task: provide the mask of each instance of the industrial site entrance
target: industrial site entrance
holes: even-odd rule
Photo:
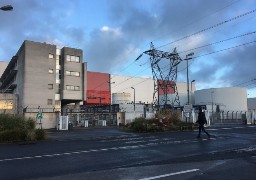
[[[73,127],[88,127],[107,126],[117,126],[117,114],[119,111],[119,105],[117,104],[115,105],[96,106],[92,107],[85,107],[80,110],[68,109],[62,109],[62,115],[64,115],[68,116],[69,122],[70,123],[72,123]]]
[[[68,113],[67,115],[70,123],[74,126],[72,127],[87,127],[104,126],[116,126],[117,124],[117,113]]]

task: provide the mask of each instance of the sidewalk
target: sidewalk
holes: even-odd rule
[[[69,140],[71,139],[76,140],[84,140],[101,139],[112,138],[121,137],[136,136],[137,133],[130,132],[126,132],[122,131],[119,127],[75,127],[70,130],[66,130],[58,131],[55,129],[47,130],[48,138],[50,139],[59,141],[64,140]]]

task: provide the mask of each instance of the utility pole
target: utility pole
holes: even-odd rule
[[[168,89],[172,88],[174,91],[175,95],[175,99],[174,99],[171,104],[173,108],[176,104],[176,106],[180,106],[180,104],[178,92],[176,83],[177,79],[177,67],[178,65],[182,60],[176,50],[176,48],[174,48],[173,52],[166,52],[158,50],[154,47],[153,43],[151,41],[151,46],[150,50],[143,52],[136,60],[136,61],[140,59],[144,53],[150,56],[151,67],[153,76],[154,83],[153,102],[153,107],[158,109],[159,105],[159,92],[160,88],[162,90],[164,94],[164,98],[162,98],[163,103],[160,104],[167,105],[169,100],[167,92],[169,92]],[[161,68],[160,61],[164,59],[165,59],[170,62],[169,63],[168,68],[168,72],[162,66]]]
[[[189,71],[188,64],[188,60],[192,59],[193,58],[189,56],[193,56],[195,54],[192,52],[186,55],[186,59],[183,59],[187,61],[187,104],[189,105],[190,104],[190,100],[189,95],[190,94],[189,89],[189,73],[188,69]]]
[[[134,90],[134,113],[135,111],[135,88],[134,87],[130,87]]]
[[[214,120],[213,117],[214,119],[213,114],[213,103],[214,105],[213,100],[213,95],[214,91],[211,91],[211,95],[212,105],[212,124]]]

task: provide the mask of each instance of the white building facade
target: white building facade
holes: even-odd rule
[[[246,111],[248,110],[247,105],[247,92],[246,88],[234,87],[226,87],[224,88],[216,88],[206,89],[195,91],[195,104],[198,105],[208,105],[208,107],[214,106],[213,107],[214,112],[216,110],[216,106],[219,105],[220,110],[223,111]]]

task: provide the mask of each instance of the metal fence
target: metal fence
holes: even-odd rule
[[[71,113],[73,114],[68,114],[69,120],[73,125],[74,126],[85,126],[85,122],[87,121],[89,127],[92,126],[104,126],[104,121],[106,122],[106,126],[116,126],[117,124],[117,114],[115,113]]]
[[[256,111],[252,110],[253,111],[226,111],[214,112],[207,110],[206,109],[205,113],[208,124],[208,125],[221,124],[256,124]],[[191,122],[195,123],[197,121],[198,113],[193,111],[194,112],[188,113],[182,113],[182,117],[183,121]]]

